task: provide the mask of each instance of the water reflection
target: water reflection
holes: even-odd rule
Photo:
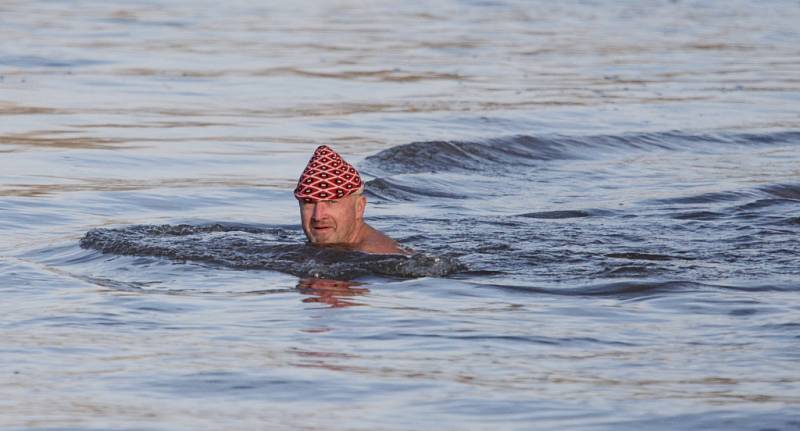
[[[317,278],[303,278],[299,280],[297,287],[302,294],[310,296],[302,300],[305,303],[318,303],[327,304],[333,307],[346,307],[359,305],[363,305],[348,298],[365,295],[370,291],[368,289],[360,287],[361,283],[349,281],[345,281]]]

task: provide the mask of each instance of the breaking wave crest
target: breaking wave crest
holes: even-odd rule
[[[138,225],[115,229],[92,229],[80,241],[81,247],[121,255],[164,257],[179,261],[193,261],[211,263],[239,269],[258,269],[278,271],[302,277],[314,277],[344,280],[373,275],[403,278],[410,278],[431,276],[440,277],[464,270],[464,266],[454,258],[433,256],[421,253],[410,256],[369,254],[331,247],[316,247],[304,244],[296,231],[279,227],[261,227],[242,225],[209,224],[196,226],[190,225]]]

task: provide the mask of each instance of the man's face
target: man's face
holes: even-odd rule
[[[351,244],[355,241],[362,222],[367,198],[357,194],[353,194],[337,200],[329,200],[310,203],[299,201],[301,216],[302,227],[309,241],[313,244]]]

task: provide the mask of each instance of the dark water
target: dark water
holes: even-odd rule
[[[800,5],[796,1],[530,2],[525,1],[361,2],[50,1],[0,2],[0,133],[0,428],[14,430],[217,430],[221,429],[352,430],[800,430],[800,32]],[[313,148],[329,143],[362,171],[367,181],[367,221],[418,252],[411,257],[371,255],[305,245],[291,189]]]

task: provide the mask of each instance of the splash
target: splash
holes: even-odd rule
[[[372,275],[403,278],[430,277],[440,277],[464,270],[464,266],[454,258],[434,256],[420,253],[411,256],[368,254],[339,248],[311,246],[303,243],[300,235],[294,230],[281,227],[262,227],[246,225],[214,224],[193,226],[195,225],[138,225],[115,229],[92,229],[80,241],[81,247],[119,255],[166,257],[178,261],[198,261],[240,269],[257,269],[278,271],[302,277],[312,277],[345,280]]]

